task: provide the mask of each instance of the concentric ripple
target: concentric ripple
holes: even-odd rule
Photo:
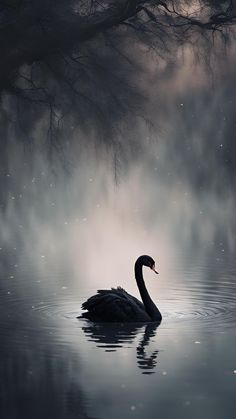
[[[161,328],[172,329],[170,328],[182,327],[191,329],[197,327],[213,329],[214,328],[229,328],[236,325],[236,285],[233,274],[228,278],[217,282],[203,281],[195,281],[191,280],[176,284],[172,286],[171,281],[163,286],[159,295],[151,295],[162,313],[163,317]],[[12,286],[11,291],[3,290],[1,297],[2,305],[2,314],[0,319],[1,336],[3,340],[5,335],[9,334],[9,327],[23,331],[18,337],[15,334],[15,339],[21,339],[24,331],[27,337],[27,331],[34,329],[36,324],[51,330],[58,325],[65,327],[81,327],[88,338],[92,331],[86,330],[84,325],[87,322],[80,321],[76,318],[81,314],[81,306],[82,302],[96,291],[95,289],[83,290],[83,297],[79,291],[75,293],[71,289],[64,287],[57,292],[42,292],[43,287],[37,285],[34,293],[22,283],[11,281]],[[122,331],[121,335],[117,335],[118,339],[115,344],[129,342],[129,335]],[[93,338],[96,338],[97,331],[93,330]],[[24,289],[24,294],[21,293],[20,286]],[[135,335],[138,330],[133,330]],[[130,336],[132,339],[132,332]]]
[[[194,326],[209,327],[230,327],[236,324],[236,284],[228,281],[219,283],[217,287],[212,283],[198,284],[194,283],[182,284],[175,288],[169,287],[165,289],[160,298],[154,296],[155,301],[158,301],[158,305],[163,315],[163,320],[162,327],[166,326],[171,327],[172,324],[177,322],[183,325],[192,327],[194,321]],[[64,320],[78,322],[77,318],[81,313],[81,304],[85,298],[91,294],[88,290],[88,295],[81,299],[76,300],[69,295],[62,296],[45,301],[41,301],[33,307],[33,311],[40,317],[44,317]]]
[[[220,282],[217,286],[211,283],[199,284],[194,283],[182,284],[177,288],[168,288],[168,295],[172,295],[163,301],[163,316],[169,324],[172,321],[183,321],[192,324],[193,320],[195,325],[198,325],[212,327],[221,327],[219,326],[229,327],[235,325],[236,321],[236,284],[229,282]]]

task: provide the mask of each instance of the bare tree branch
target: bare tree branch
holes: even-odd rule
[[[133,75],[139,71],[138,60],[132,54],[132,49],[139,52],[137,45],[145,45],[146,49],[154,52],[161,57],[173,50],[172,45],[194,44],[201,39],[213,44],[218,35],[226,42],[236,22],[236,9],[235,0],[222,1],[210,0],[118,0],[39,0],[0,0],[0,52],[1,56],[0,77],[0,92],[7,92],[34,106],[47,108],[49,122],[48,137],[52,143],[57,144],[57,135],[65,115],[83,126],[90,127],[90,113],[96,121],[102,133],[104,126],[111,125],[102,135],[109,141],[115,131],[119,131],[118,124],[129,115],[140,115],[138,104],[143,95],[132,83]]]

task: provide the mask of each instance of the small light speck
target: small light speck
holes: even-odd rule
[[[83,222],[86,222],[87,220],[87,218],[83,218]]]
[[[61,289],[66,290],[68,288],[66,286],[62,286]]]
[[[189,401],[185,401],[184,405],[185,404],[187,406],[191,405],[191,402]]]
[[[11,274],[10,279],[14,279],[14,276],[12,275]]]
[[[135,411],[136,410],[136,406],[132,405],[130,408],[131,411]]]
[[[166,370],[165,372],[164,370],[162,373],[163,376],[166,376],[167,374]]]
[[[41,255],[41,258],[45,258],[45,255]]]
[[[65,220],[64,225],[67,225],[69,223],[66,221]]]
[[[197,344],[201,344],[201,342],[200,341],[196,341],[193,343]]]
[[[180,103],[180,106],[183,107],[185,105],[182,103]]]
[[[6,293],[9,295],[11,295],[11,292],[9,291]]]
[[[36,307],[33,305],[30,307],[33,309]]]
[[[235,374],[236,374],[236,369],[232,372]]]

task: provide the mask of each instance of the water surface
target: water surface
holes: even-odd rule
[[[31,256],[15,248],[2,248],[0,328],[1,338],[0,350],[1,396],[0,417],[6,419],[69,418],[102,418],[106,419],[167,417],[172,418],[206,417],[210,419],[229,419],[234,417],[236,384],[236,359],[235,354],[236,332],[236,314],[235,283],[236,261],[229,253],[219,257],[219,249],[212,244],[208,258],[201,259],[202,248],[196,259],[196,246],[192,259],[185,253],[170,261],[169,278],[164,278],[161,273],[157,281],[145,270],[148,285],[164,316],[160,326],[153,324],[117,324],[111,325],[93,324],[88,321],[75,319],[81,312],[81,302],[97,290],[81,281],[75,286],[75,279],[70,269],[60,267],[60,263],[52,269],[52,265],[42,258],[43,271],[35,267],[34,249]],[[126,289],[135,291],[134,280],[130,277]]]

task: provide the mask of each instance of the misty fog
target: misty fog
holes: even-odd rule
[[[19,247],[30,254],[36,267],[43,270],[42,258],[53,264],[67,264],[81,282],[87,281],[95,286],[124,285],[133,274],[133,262],[137,255],[147,252],[156,256],[163,277],[168,277],[168,268],[173,257],[179,258],[178,252],[186,253],[194,247],[195,256],[203,260],[211,256],[212,245],[217,245],[231,254],[235,247],[234,195],[234,139],[235,133],[234,112],[235,107],[233,63],[234,59],[229,48],[222,65],[222,57],[212,56],[214,67],[211,72],[206,62],[196,61],[196,57],[186,48],[173,63],[161,61],[147,54],[146,71],[142,80],[148,99],[144,113],[148,115],[151,124],[142,120],[133,128],[133,138],[131,145],[123,130],[119,149],[96,143],[96,127],[94,127],[94,137],[88,138],[80,131],[72,133],[75,138],[78,134],[78,142],[60,153],[55,151],[51,162],[41,146],[41,141],[32,146],[16,144],[14,137],[8,151],[9,168],[4,177],[7,200],[1,216],[2,246]],[[43,119],[32,129],[36,138],[42,135]]]

